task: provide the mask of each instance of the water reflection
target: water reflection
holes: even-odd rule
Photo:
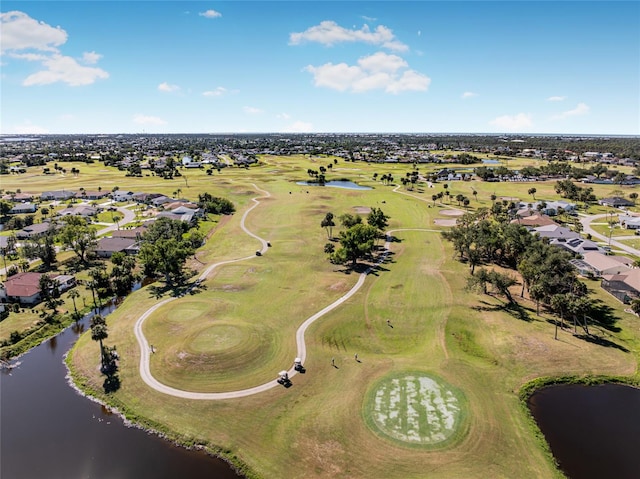
[[[155,436],[138,429],[125,426],[121,419],[106,408],[77,394],[66,382],[66,368],[62,361],[64,355],[87,326],[91,313],[55,338],[47,341],[13,362],[14,369],[1,369],[0,386],[0,477],[16,479],[101,478],[137,479],[141,478],[172,479],[179,477],[230,479],[239,477],[225,462],[200,452],[177,447]],[[99,313],[105,316],[115,308],[113,303],[102,308]]]
[[[594,386],[574,385],[561,385],[544,388],[532,395],[529,401],[529,407],[561,468],[572,479],[595,479],[610,478],[623,479],[640,478],[640,463],[638,456],[640,441],[640,389],[622,385],[606,384]]]

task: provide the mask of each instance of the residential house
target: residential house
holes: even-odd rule
[[[117,190],[113,192],[112,191],[111,196],[112,200],[116,202],[123,202],[132,201],[134,193],[135,192],[123,190]]]
[[[36,237],[45,233],[50,229],[55,229],[56,227],[49,222],[44,222],[42,223],[37,223],[26,227],[16,232],[16,236],[18,240],[23,240]]]
[[[626,304],[630,303],[632,299],[640,297],[640,268],[634,268],[620,274],[606,275],[602,276],[601,287],[617,298],[617,299]]]
[[[582,259],[575,259],[570,261],[582,276],[593,276],[600,277],[606,275],[614,275],[628,272],[634,262],[627,257],[621,256],[611,256],[595,251],[585,252]]]
[[[605,250],[592,241],[580,238],[557,238],[550,241],[550,245],[559,246],[577,255],[583,256],[589,252],[599,252],[603,253]]]
[[[194,220],[194,215],[190,213],[177,214],[167,211],[163,211],[157,214],[157,218],[165,217],[173,220],[177,220],[186,222],[192,224]]]
[[[56,213],[60,216],[81,216],[87,218],[97,215],[99,209],[89,206],[79,206],[73,207],[66,208]]]
[[[64,201],[76,197],[76,192],[68,190],[56,190],[54,191],[47,191],[42,193],[40,197],[42,201]]]
[[[41,295],[40,288],[40,283],[41,273],[33,272],[22,272],[8,278],[0,289],[0,300],[8,302],[17,302],[24,305],[32,305],[37,304],[40,300]]]
[[[531,229],[531,233],[537,234],[542,238],[549,238],[549,240],[563,239],[565,240],[579,238],[581,237],[578,233],[554,223],[554,224],[537,227]]]
[[[24,202],[28,202],[32,201],[34,197],[32,194],[28,193],[15,193],[11,194],[7,194],[3,196],[2,197],[3,200],[18,203]]]
[[[627,229],[632,229],[636,230],[640,229],[640,216],[624,215],[619,215],[618,217],[620,225]]]
[[[511,223],[516,223],[531,229],[532,228],[543,226],[560,226],[548,216],[543,214],[535,213],[530,215],[528,209],[527,209],[517,211],[517,218],[511,221]]]
[[[23,214],[34,213],[37,209],[37,205],[33,203],[29,202],[25,202],[21,203],[18,203],[7,213],[12,214]]]
[[[150,203],[155,207],[159,207],[164,205],[173,201],[172,199],[164,195],[161,195],[151,200]]]
[[[95,251],[96,254],[101,257],[110,258],[115,252],[123,252],[130,255],[137,254],[139,248],[137,245],[138,241],[136,238],[118,237],[106,237],[98,240]]]
[[[106,191],[87,191],[85,190],[83,196],[82,194],[82,198],[83,198],[90,201],[102,199],[107,197],[110,194]]]
[[[112,232],[112,238],[131,238],[135,239],[139,241],[146,232],[148,228],[148,224],[146,223],[138,227],[129,229],[122,229]]]
[[[59,286],[59,292],[63,292],[76,286],[76,280],[74,276],[70,275],[58,275],[52,278],[53,280],[58,282]]]
[[[622,197],[615,196],[613,197],[603,198],[597,201],[599,204],[604,206],[617,208],[622,206],[627,207],[633,206],[633,202]]]

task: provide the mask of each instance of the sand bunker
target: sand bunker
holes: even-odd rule
[[[439,212],[439,214],[446,216],[460,216],[464,215],[464,212],[459,210],[448,209],[444,209]]]

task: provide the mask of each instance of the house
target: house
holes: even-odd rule
[[[640,297],[640,268],[633,268],[626,272],[620,274],[604,275],[601,282],[601,287],[621,301],[626,304],[630,303],[632,299]]]
[[[560,226],[554,223],[554,224],[537,227],[531,229],[531,234],[538,234],[542,238],[548,238],[551,240],[559,239],[560,238],[565,240],[570,239],[580,238],[579,234],[565,227]]]
[[[37,209],[37,205],[33,203],[29,202],[25,202],[21,203],[18,203],[7,213],[12,214],[21,214],[34,213]]]
[[[614,275],[628,272],[634,262],[630,259],[622,256],[611,256],[595,251],[585,252],[582,259],[575,259],[570,261],[582,276],[594,276],[599,277],[607,275]]]
[[[170,213],[178,215],[183,215],[185,214],[190,215],[193,217],[200,217],[204,216],[204,210],[200,208],[189,208],[185,206],[181,206],[174,209],[170,210]]]
[[[138,227],[129,229],[122,229],[112,232],[112,238],[131,238],[135,239],[139,241],[146,232],[148,228],[148,224],[146,223]]]
[[[2,197],[3,200],[18,203],[25,202],[29,202],[33,200],[33,195],[29,193],[16,193],[12,194],[7,194]]]
[[[633,202],[622,197],[615,196],[613,197],[603,198],[597,201],[599,204],[604,206],[617,208],[622,206],[627,207],[633,206]]]
[[[577,255],[583,255],[589,252],[597,252],[604,253],[604,249],[600,247],[592,241],[580,238],[557,238],[550,241],[550,245],[559,246]]]
[[[109,193],[105,191],[87,191],[85,190],[83,195],[81,197],[89,201],[102,199],[108,196]]]
[[[101,257],[110,258],[115,252],[123,252],[127,254],[137,254],[139,249],[137,245],[138,241],[136,238],[116,237],[106,237],[98,240],[95,251],[96,254]]]
[[[31,238],[36,237],[45,233],[50,229],[55,229],[55,226],[48,222],[42,222],[44,223],[39,223],[28,226],[16,232],[16,236],[18,240],[23,240]]]
[[[560,226],[549,217],[549,216],[542,214],[537,213],[529,214],[529,210],[519,210],[517,213],[517,218],[510,222],[519,224],[528,228],[533,228],[543,226]]]
[[[70,275],[59,275],[52,277],[53,281],[57,281],[59,285],[59,292],[63,292],[76,286],[76,280],[74,276]]]
[[[97,215],[99,209],[89,206],[76,206],[78,207],[66,208],[56,213],[60,216],[70,216],[68,215],[77,216],[81,216],[86,218]]]
[[[40,197],[42,201],[48,201],[52,200],[57,201],[64,201],[75,197],[76,193],[72,191],[66,190],[56,190],[54,191],[47,191],[42,193]]]
[[[129,191],[125,191],[117,190],[113,192],[112,191],[111,196],[112,200],[116,202],[127,202],[132,200],[133,198],[134,192]]]
[[[158,207],[170,202],[174,201],[172,199],[164,195],[162,195],[152,199],[150,202],[154,207]]]
[[[618,218],[620,225],[627,229],[632,229],[636,230],[640,229],[640,216],[624,215],[619,215]]]
[[[173,220],[177,220],[186,222],[190,224],[193,222],[194,216],[194,215],[189,213],[177,214],[171,212],[165,211],[158,213],[157,218],[165,217]]]
[[[22,272],[8,278],[0,289],[0,299],[9,302],[17,302],[24,305],[33,305],[39,303],[41,294],[40,289],[40,283],[41,273],[31,272]]]

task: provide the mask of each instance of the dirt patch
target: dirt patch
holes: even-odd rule
[[[438,213],[444,216],[460,216],[464,215],[464,212],[459,210],[448,209],[442,210]]]
[[[371,207],[357,206],[353,208],[357,213],[362,214],[369,214],[371,211]]]
[[[440,226],[455,226],[458,220],[454,219],[435,219],[433,224]]]

